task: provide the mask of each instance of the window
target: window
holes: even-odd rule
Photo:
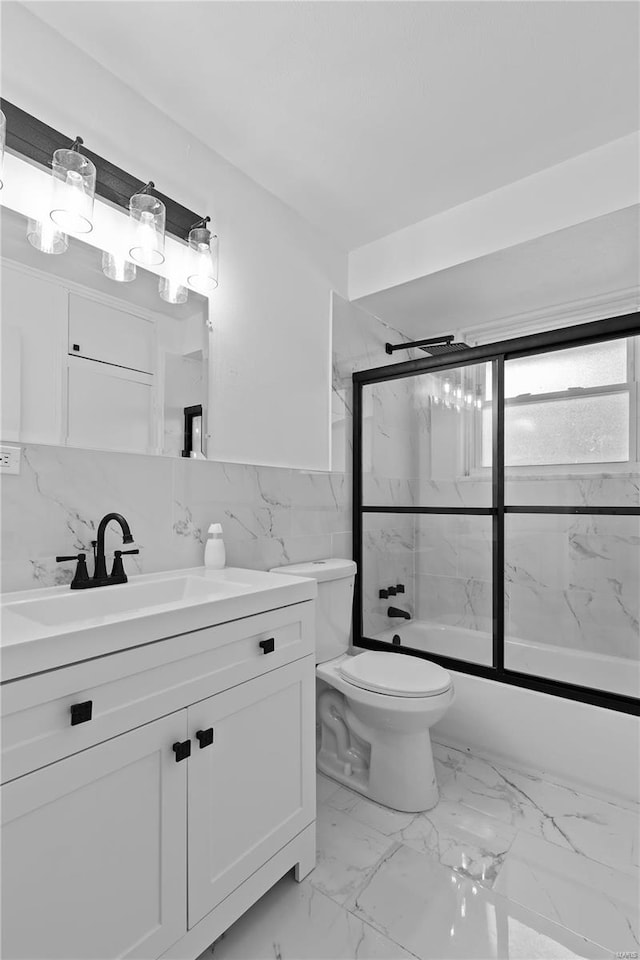
[[[638,378],[640,337],[591,344],[505,361],[505,465],[509,467],[629,463],[638,460]],[[491,464],[491,379],[489,375],[485,392],[480,429],[481,465],[485,468]]]

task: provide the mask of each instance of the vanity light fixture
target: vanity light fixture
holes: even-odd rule
[[[123,256],[105,251],[103,251],[102,258],[102,268],[103,272],[108,278],[118,282],[130,282],[135,280],[137,271],[136,265]]]
[[[173,304],[181,304],[186,302],[188,298],[188,289],[183,285],[171,277],[160,277],[158,286],[160,298],[167,302]]]
[[[29,220],[27,230],[27,238],[30,244],[36,249],[43,253],[54,255],[64,253],[68,248],[69,242],[68,237],[55,227],[54,223],[46,216],[41,220]]]
[[[93,212],[96,183],[96,168],[92,161],[80,153],[80,147],[84,141],[78,136],[71,147],[56,150],[53,155],[52,165],[53,193],[50,217],[54,224],[65,233],[80,234],[90,233],[93,228]]]
[[[129,211],[128,226],[121,231],[122,242],[112,236],[103,241],[97,234],[105,229],[101,210],[96,223],[96,246],[106,248],[102,256],[102,267],[106,276],[118,282],[129,282],[136,277],[136,264],[153,268],[165,263],[165,232],[181,241],[188,237],[187,261],[179,271],[170,270],[173,277],[159,281],[159,295],[168,303],[184,303],[188,296],[187,286],[207,295],[218,286],[218,239],[206,226],[210,217],[198,218],[198,214],[155,190],[153,181],[146,184],[108,160],[84,148],[82,137],[71,138],[1,97],[0,104],[0,188],[2,188],[4,147],[40,168],[52,167],[51,196],[44,200],[41,214],[28,221],[27,237],[33,247],[47,254],[63,254],[69,247],[68,234],[86,234],[94,229],[94,202],[96,194],[110,204]],[[59,143],[68,143],[68,147],[60,148]],[[114,233],[121,233],[117,225]]]
[[[190,231],[188,239],[190,260],[187,281],[190,287],[198,292],[206,295],[215,289],[218,285],[217,273],[218,269],[218,238],[204,225],[210,221],[211,217],[207,216],[195,224]]]
[[[0,109],[0,189],[2,189],[4,182],[4,156],[6,137],[6,118],[4,112]]]
[[[146,191],[155,187],[152,181],[143,186],[142,190],[132,196],[129,202],[130,224],[132,230],[131,245],[129,252],[130,257],[136,262],[144,266],[158,266],[164,262],[165,228],[166,209],[164,203]]]

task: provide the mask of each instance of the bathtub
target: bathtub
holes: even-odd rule
[[[456,695],[453,705],[432,729],[432,740],[510,765],[604,798],[634,805],[639,802],[640,766],[640,722],[636,716],[452,670]],[[631,660],[508,638],[505,642],[505,665],[520,672],[637,696],[640,685],[640,666]],[[389,641],[397,634],[406,647],[491,665],[492,634],[441,622],[415,621],[379,633],[375,639]]]
[[[511,638],[505,638],[505,668],[523,673],[636,697],[640,696],[640,662],[618,657]],[[401,645],[423,651],[490,666],[492,662],[492,637],[490,633],[434,621],[413,621],[377,634],[376,639],[391,642],[393,635],[400,635]]]

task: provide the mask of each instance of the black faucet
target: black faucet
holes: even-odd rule
[[[86,554],[81,553],[76,556],[60,556],[55,558],[57,562],[72,560],[77,560],[78,564],[74,578],[71,584],[71,589],[83,589],[125,583],[128,579],[123,566],[122,555],[139,554],[138,548],[126,551],[116,550],[114,554],[114,561],[111,573],[107,575],[104,547],[104,539],[107,526],[112,521],[116,521],[120,526],[122,531],[124,544],[131,544],[134,540],[128,523],[122,515],[114,512],[103,517],[98,526],[97,540],[91,542],[94,549],[94,572],[93,577],[89,577],[86,565]]]
[[[408,612],[392,606],[390,606],[387,611],[387,616],[390,617],[401,618],[409,620],[411,619],[411,615]]]

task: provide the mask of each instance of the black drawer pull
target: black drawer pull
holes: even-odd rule
[[[275,647],[275,638],[271,638],[269,639],[260,641],[259,645],[262,649],[264,654],[267,654],[273,652]]]
[[[176,756],[176,762],[179,762],[188,758],[191,753],[191,740],[187,740],[182,742],[175,742],[172,747],[173,750]]]
[[[70,710],[71,718],[70,725],[76,725],[92,720],[92,700],[87,701],[71,705]]]
[[[214,739],[214,731],[212,727],[205,730],[201,730],[197,731],[195,735],[199,743],[201,749],[212,744]]]

